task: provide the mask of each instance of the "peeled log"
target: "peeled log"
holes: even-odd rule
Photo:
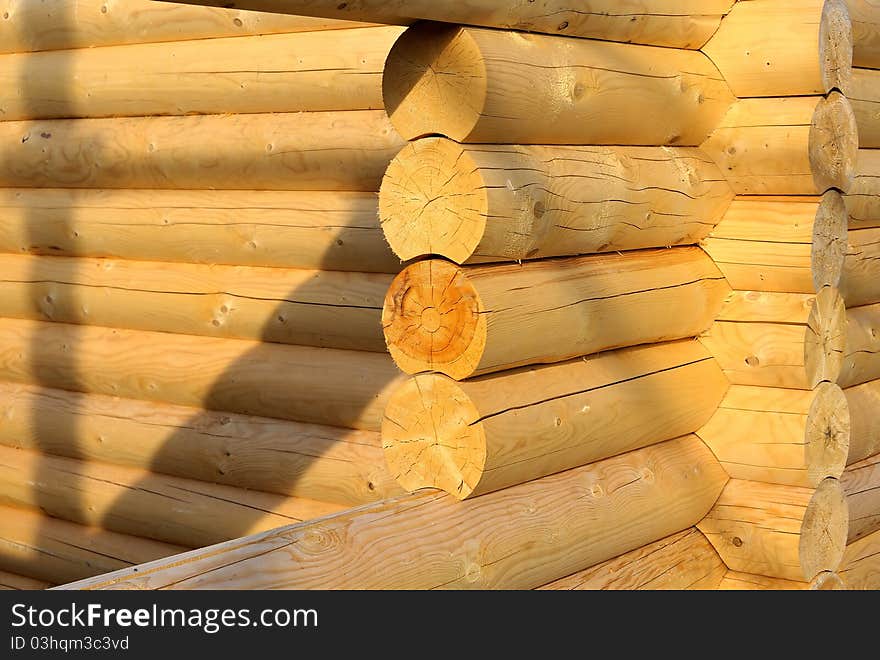
[[[848,7],[853,29],[854,47],[853,60],[854,66],[861,67],[880,68],[880,3],[876,0],[845,0]]]
[[[851,433],[851,426],[846,396],[836,384],[820,383],[816,390],[810,391],[735,385],[731,386],[714,416],[697,433],[712,450],[731,478],[794,486],[815,487],[826,477],[840,477],[847,463]]]
[[[735,0],[592,0],[588,7],[570,0],[539,0],[535,2],[500,5],[497,0],[469,0],[465,2],[436,3],[430,0],[367,0],[339,3],[335,0],[186,0],[189,4],[230,6],[261,11],[396,24],[406,24],[419,20],[441,21],[517,30],[694,49],[701,47],[717,28],[722,16],[728,12]]]
[[[606,252],[697,243],[718,222],[734,195],[717,167],[695,148],[462,145],[444,138],[427,138],[410,143],[393,160],[384,176],[379,199],[380,218],[385,236],[397,256],[403,261],[426,255],[439,255],[461,264],[505,261]]]
[[[714,590],[726,572],[726,567],[712,546],[698,529],[691,528],[552,583],[542,586],[541,590]]]
[[[849,590],[873,590],[880,589],[880,530],[862,538],[848,545],[842,563],[841,576]]]
[[[381,327],[381,305],[392,275],[311,270],[77,258],[0,254],[0,317],[39,320],[163,332],[222,337],[378,352],[386,351]]]
[[[112,531],[189,547],[199,547],[329,514],[339,510],[341,506],[299,498],[290,498],[210,483],[155,474],[146,471],[49,456],[39,453],[0,446],[0,503],[12,506],[39,508],[48,515],[81,524],[99,527]]]
[[[838,382],[845,388],[880,379],[880,304],[847,309],[845,345],[840,376]]]
[[[851,87],[847,95],[852,105],[858,125],[860,148],[875,148],[880,147],[880,71],[868,69],[854,69]]]
[[[880,394],[880,380],[874,380],[845,390],[851,421],[851,439],[849,456],[847,463],[852,464],[880,453]]]
[[[700,52],[426,23],[408,29],[389,52],[383,79],[384,106],[394,126],[406,140],[439,133],[456,141],[473,143],[593,145],[601,144],[697,146],[705,140],[735,100],[728,87],[710,60]]]
[[[697,526],[707,537],[731,570],[808,583],[823,571],[835,571],[842,561],[847,537],[847,502],[840,484],[836,479],[825,479],[816,489],[732,479],[727,484],[713,509]]]
[[[699,338],[718,362],[732,384],[812,390],[822,381],[840,382],[847,339],[847,312],[842,298],[836,290],[826,287],[817,295],[808,308],[804,309],[799,318],[794,315],[795,310],[777,306],[776,299],[767,297],[758,299],[748,306],[753,317],[732,321],[717,321]],[[782,322],[766,322],[760,317],[783,311],[792,315]],[[763,314],[754,308],[767,307]]]
[[[45,387],[170,403],[178,405],[367,430],[378,431],[388,394],[402,378],[388,354],[284,345],[252,341],[214,338],[9,319],[0,319],[0,380],[40,385]]]
[[[833,89],[848,91],[853,59],[853,30],[845,0],[754,0],[736,3],[703,50],[717,66],[737,97],[799,96],[828,93]],[[768,28],[772,28],[772,38],[768,38]]]
[[[168,557],[185,551],[189,548],[78,524],[48,516],[38,510],[0,505],[0,569],[14,572],[50,582],[62,584]]]
[[[841,479],[841,483],[847,499],[850,514],[849,519],[848,544],[880,530],[880,455],[876,455],[852,465],[848,466]]]
[[[730,289],[710,259],[701,249],[687,247],[664,250],[648,250],[619,255],[606,255],[488,266],[460,267],[443,260],[431,259],[411,264],[396,277],[386,297],[382,320],[388,347],[397,365],[408,374],[438,370],[457,380],[529,364],[553,363],[614,348],[694,336],[708,327]]]
[[[869,305],[880,302],[880,228],[873,228],[848,232],[848,245],[841,286],[841,292],[849,307]]]
[[[6,156],[0,163],[0,187],[124,188],[329,190],[377,192],[386,166],[404,144],[382,111],[364,111],[221,115],[0,122],[0,146]]]
[[[848,219],[846,207],[841,194],[833,189],[820,198],[742,197],[735,199],[721,221],[701,244],[713,259],[735,290],[758,290],[772,292],[815,293],[825,286],[839,286],[844,269]]]
[[[1,570],[0,571],[0,590],[13,590],[17,591],[32,590],[43,590],[51,588],[53,584]]]
[[[4,121],[51,118],[319,111],[383,109],[380,83],[384,61],[402,27],[372,27],[366,28],[302,33],[185,41],[0,56],[0,114]]]
[[[733,291],[727,299],[717,317],[717,321],[776,323],[801,324],[809,315],[816,300],[816,294],[781,293],[777,292],[755,291]]]
[[[799,582],[728,570],[717,589],[722,590],[754,591],[775,590],[815,590],[824,591],[845,590],[846,588],[838,574],[830,572],[821,573],[809,583]]]
[[[858,154],[855,179],[853,184],[845,198],[846,203],[850,216],[850,229],[859,229],[880,227],[880,149],[860,149]]]
[[[12,383],[0,383],[0,399],[5,403],[0,422],[0,444],[60,456],[131,467],[191,479],[309,499],[355,506],[402,493],[386,468],[379,433],[301,423],[92,394],[85,394]]]
[[[739,100],[730,110],[703,146],[703,150],[716,162],[738,195],[820,195],[833,187],[847,193],[854,180],[858,150],[858,131],[855,116],[848,100],[838,92],[833,92],[827,97],[795,97]]]
[[[439,488],[460,499],[487,493],[690,433],[709,420],[727,388],[727,380],[712,358],[696,341],[687,341],[628,349],[554,365],[504,372],[458,383],[440,374],[420,374],[407,381],[394,392],[386,408],[382,429],[382,440],[389,471],[404,489]],[[640,406],[644,400],[652,400],[650,409]]]
[[[129,570],[106,575],[67,588],[263,589],[267,588],[406,589],[533,589],[693,526],[709,510],[728,478],[700,439],[689,436],[462,502],[433,490],[372,504],[309,523],[291,526]]]
[[[401,267],[382,234],[377,215],[377,201],[375,193],[351,192],[297,191],[18,189],[0,189],[0,248],[3,252],[82,257],[115,257],[123,259],[366,272],[398,273]]]

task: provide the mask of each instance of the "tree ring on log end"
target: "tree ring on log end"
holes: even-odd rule
[[[402,261],[430,255],[440,255],[462,264],[472,256],[484,234],[488,205],[486,184],[472,158],[458,143],[443,138],[426,138],[408,144],[390,164],[382,181],[379,198],[380,223],[391,248]]]
[[[819,291],[824,286],[838,287],[842,277],[847,250],[848,221],[849,217],[843,197],[838,191],[832,190],[825,193],[818,207],[813,229],[811,263],[814,290]]]
[[[487,93],[487,75],[484,61],[478,45],[466,31],[457,26],[435,23],[422,23],[406,30],[391,49],[387,58],[383,75],[383,97],[386,111],[398,132],[407,140],[440,134],[461,142],[465,141],[480,119]]]
[[[834,188],[846,193],[853,185],[859,149],[858,129],[855,114],[851,105],[847,98],[834,90],[829,96],[819,102],[813,116],[809,141],[809,154],[814,183],[818,191],[822,192]]]
[[[819,47],[822,82],[826,93],[836,88],[844,93],[848,92],[852,76],[854,42],[852,24],[848,8],[844,0],[826,0],[822,12],[819,35]]]
[[[477,369],[486,344],[487,324],[481,299],[462,268],[442,259],[429,259],[409,265],[394,279],[385,299],[382,317],[383,329],[389,350],[397,365],[405,372],[411,374],[433,371],[444,373],[459,381],[469,376]]]
[[[409,491],[425,488],[439,488],[459,499],[464,499],[472,493],[482,476],[487,454],[485,434],[477,408],[455,381],[439,374],[422,374],[408,380],[394,392],[387,406],[382,425],[382,442],[388,468],[401,487]]]
[[[804,360],[807,382],[810,387],[814,388],[821,382],[837,382],[841,375],[846,341],[846,311],[844,302],[836,288],[824,287],[818,294],[808,317],[804,348]]]
[[[810,583],[809,590],[829,591],[846,590],[846,586],[840,576],[836,572],[825,571],[816,576]]]
[[[804,578],[809,581],[824,571],[835,572],[842,561],[847,539],[849,519],[847,501],[842,487],[838,479],[828,478],[822,481],[817,488],[806,509],[801,528],[799,543],[799,556]]]
[[[835,384],[825,382],[820,384],[816,390],[807,416],[805,441],[806,447],[806,462],[810,483],[816,487],[826,477],[838,478],[843,473],[848,459],[851,427],[848,403],[842,389]]]

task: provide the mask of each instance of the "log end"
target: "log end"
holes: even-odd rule
[[[807,416],[805,439],[806,447],[806,462],[809,481],[811,485],[817,486],[827,477],[840,478],[846,466],[849,452],[851,427],[848,403],[842,389],[835,384],[821,383],[817,389]]]
[[[821,573],[809,583],[809,590],[835,591],[846,590],[846,586],[842,579],[837,573],[827,571]]]
[[[401,487],[411,492],[424,488],[438,488],[461,500],[472,494],[482,476],[487,454],[485,435],[477,408],[455,381],[437,374],[422,374],[410,379],[395,391],[388,403],[382,425],[382,441],[388,468]]]
[[[438,255],[462,264],[473,255],[485,231],[488,205],[486,184],[473,160],[458,143],[443,138],[426,138],[408,144],[390,164],[382,181],[379,198],[379,213],[381,226],[392,250],[403,261],[430,255]]]
[[[833,188],[847,193],[854,181],[859,150],[859,140],[856,118],[851,104],[843,94],[833,91],[829,96],[818,103],[812,121],[809,142],[809,156],[816,190],[823,192]]]
[[[465,141],[479,121],[487,92],[487,77],[485,65],[480,49],[469,34],[458,26],[436,23],[420,23],[406,30],[392,48],[386,60],[383,76],[383,97],[386,111],[398,132],[407,140],[439,134],[461,142]]]
[[[847,4],[844,0],[825,0],[820,23],[819,40],[821,75],[825,93],[835,89],[847,94],[852,77],[853,56],[854,50],[853,28]]]
[[[811,263],[814,290],[819,291],[825,286],[838,287],[841,281],[847,252],[848,212],[842,195],[837,190],[830,190],[825,193],[818,207],[813,229]]]
[[[429,259],[409,265],[393,280],[385,299],[382,316],[383,330],[390,353],[400,369],[409,374],[438,371],[459,381],[475,373],[486,345],[487,325],[482,302],[476,290],[468,280],[463,269],[445,260]]]
[[[839,380],[843,365],[846,339],[846,311],[843,299],[836,288],[824,287],[816,297],[808,318],[804,348],[804,359],[807,381],[812,389],[824,381],[833,383]]]
[[[848,529],[848,508],[843,488],[837,479],[827,478],[820,483],[807,507],[802,524],[799,545],[799,554],[801,567],[805,580],[812,580],[822,572],[835,572],[842,561],[846,545]]]

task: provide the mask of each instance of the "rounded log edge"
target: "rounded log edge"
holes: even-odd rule
[[[815,186],[818,191],[824,191],[834,188],[844,193],[848,192],[854,182],[859,149],[858,127],[854,111],[848,99],[838,91],[833,91],[818,103],[812,119],[809,141],[809,156]]]
[[[848,7],[844,0],[826,0],[823,7],[820,23],[819,42],[821,77],[826,92],[836,89],[844,93],[848,92],[852,76],[854,46],[853,29]]]
[[[811,268],[814,290],[819,291],[825,286],[838,287],[842,279],[847,251],[847,242],[849,217],[843,196],[838,190],[829,190],[823,196],[818,206],[813,229],[811,259]]]
[[[838,290],[832,287],[823,287],[817,295],[808,317],[804,347],[804,362],[807,382],[813,389],[822,382],[834,383],[838,381],[842,372],[846,345],[846,310],[844,301]]]
[[[841,565],[846,545],[849,519],[847,501],[842,487],[838,479],[828,478],[820,483],[807,506],[802,523],[799,544],[799,555],[802,572],[806,580],[812,580],[823,572],[834,572]]]
[[[805,446],[807,470],[810,484],[819,485],[823,479],[828,477],[839,478],[846,467],[849,451],[851,427],[848,403],[843,390],[835,384],[824,382],[819,384],[807,415],[805,435]]]

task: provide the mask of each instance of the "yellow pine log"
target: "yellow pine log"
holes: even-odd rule
[[[206,410],[92,394],[83,394],[13,383],[0,383],[4,411],[0,419],[0,444],[99,463],[115,464],[191,479],[352,506],[393,496],[402,492],[386,468],[378,433]]]
[[[460,267],[439,258],[412,263],[396,277],[386,297],[382,318],[386,341],[397,365],[408,374],[437,370],[457,380],[529,364],[552,363],[609,349],[694,336],[709,327],[730,289],[708,256],[697,247],[685,247],[665,250],[645,250],[625,254],[546,260],[518,264]]]
[[[753,591],[776,590],[818,590],[827,591],[842,590],[846,589],[838,573],[824,572],[820,574],[810,582],[799,582],[728,570],[716,589],[721,590]]]
[[[439,3],[428,0],[363,0],[340,3],[335,0],[185,0],[190,4],[254,9],[258,11],[287,13],[299,15],[394,24],[407,24],[417,20],[432,20],[543,33],[686,48],[699,48],[708,40],[735,0],[592,0],[587,8],[570,0],[538,0],[534,2],[503,5],[496,0],[473,0]]]
[[[403,144],[383,112],[362,110],[338,112],[150,117],[0,122],[0,144],[6,156],[0,163],[0,186],[13,187],[118,188],[334,190],[377,192],[385,169]]]
[[[395,127],[406,140],[439,133],[458,142],[524,144],[609,144],[697,146],[707,138],[734,100],[725,81],[708,58],[700,52],[428,23],[409,28],[392,48],[387,60],[382,84],[385,107]]]
[[[407,381],[392,394],[383,418],[382,439],[389,470],[404,489],[439,488],[462,500],[694,432],[711,417],[727,387],[727,380],[710,355],[693,339],[679,342],[627,349],[553,365],[502,372],[458,383],[441,374],[420,374]],[[650,408],[642,408],[641,403],[651,400]]]
[[[51,588],[53,584],[1,570],[0,571],[0,590],[43,590]]]
[[[880,393],[880,380],[873,380],[845,390],[851,421],[851,438],[849,455],[847,463],[852,464],[880,453]]]
[[[820,383],[816,390],[810,391],[735,385],[731,386],[715,414],[697,433],[712,450],[731,478],[794,486],[815,487],[826,477],[840,477],[847,463],[851,433],[851,424],[845,394],[836,384]]]
[[[854,69],[852,83],[847,95],[851,103],[858,125],[860,148],[873,148],[880,147],[880,71],[868,69]]]
[[[383,179],[379,200],[381,226],[395,254],[404,261],[429,254],[445,257],[457,263],[481,263],[605,252],[696,243],[716,224],[732,200],[732,192],[716,166],[695,148],[461,145],[445,138],[427,138],[410,143],[394,158]]]
[[[461,502],[436,491],[425,491],[347,511],[323,519],[233,541],[201,552],[197,551],[69,586],[73,588],[248,588],[427,589],[494,588],[525,589],[536,588],[693,526],[711,507],[728,478],[700,439],[690,436]]]
[[[844,269],[848,219],[846,207],[841,194],[833,189],[820,197],[740,197],[735,199],[719,223],[701,244],[712,258],[734,289],[776,292],[812,293],[826,286],[839,286]]]
[[[218,337],[235,338],[304,345],[385,352],[381,326],[381,306],[392,275],[313,270],[155,262],[0,254],[0,317],[28,319]]]
[[[377,218],[377,201],[374,193],[354,192],[298,191],[17,189],[0,189],[0,248],[3,252],[82,257],[115,257],[132,260],[244,265],[364,272],[397,273],[402,268],[384,238]]]
[[[387,354],[285,345],[248,341],[9,319],[0,319],[0,379],[71,391],[79,391],[320,424],[378,431],[388,394],[402,378]]]
[[[90,577],[171,556],[186,551],[186,547],[104,530],[97,527],[81,525],[43,514],[39,510],[0,505],[0,569],[15,572],[40,580],[61,584]],[[162,519],[169,517],[167,511],[160,515]]]
[[[40,453],[0,446],[0,502],[12,506],[38,508],[48,515],[80,524],[189,547],[199,547],[330,514],[343,508],[338,505],[253,491],[216,484],[156,474],[142,470],[44,455]]]
[[[814,96],[741,100],[733,106],[703,146],[703,150],[716,162],[736,193],[742,195],[819,195],[832,188],[847,192],[854,179],[858,154],[858,131],[855,116],[848,100],[838,92],[832,92],[827,98]]]
[[[858,154],[855,178],[853,184],[845,198],[846,203],[850,216],[850,229],[859,229],[880,227],[880,149],[860,149]]]
[[[707,537],[731,570],[808,583],[823,571],[835,571],[841,563],[847,539],[847,501],[839,481],[830,478],[822,481],[817,489],[732,479],[728,482],[713,509],[697,526]]]
[[[848,246],[840,288],[848,306],[852,307],[868,305],[880,302],[880,228],[854,230],[848,233]]]
[[[216,8],[195,7],[184,4],[161,4],[148,0],[0,0],[0,52],[9,53],[65,49],[79,49],[120,44],[173,41],[222,37],[321,30],[354,27],[354,23],[310,17],[274,15],[265,13]]]
[[[7,121],[49,118],[285,112],[382,109],[381,80],[384,61],[402,27],[372,27],[356,29],[132,45],[0,56],[0,118]]]
[[[733,291],[725,301],[717,317],[717,321],[744,322],[777,323],[800,324],[808,317],[816,300],[816,294],[807,294],[755,291]]]
[[[880,3],[876,0],[845,0],[848,8],[853,29],[854,50],[853,57],[854,66],[861,67],[880,68]]]
[[[880,530],[880,455],[875,455],[848,466],[840,480],[847,499],[849,510],[849,521],[848,542],[851,543]]]
[[[876,531],[848,545],[842,563],[841,576],[849,590],[873,590],[880,589],[880,531]]]
[[[848,309],[846,313],[847,319],[846,324],[845,347],[839,382],[845,388],[880,379],[880,304]]]
[[[853,57],[853,30],[845,0],[751,0],[736,3],[703,50],[717,66],[737,97],[798,96],[827,93],[833,89],[846,90],[850,79]],[[772,29],[772,38],[768,38],[768,29]]]
[[[718,362],[732,384],[811,390],[823,381],[840,382],[844,364],[847,339],[847,312],[842,298],[836,290],[826,287],[817,295],[805,300],[799,297],[792,302],[785,293],[775,297],[763,296],[740,306],[734,317],[729,310],[721,313],[730,319],[717,321],[699,338]],[[802,304],[802,312],[797,313],[797,306]],[[774,315],[781,316],[778,323]]]
[[[543,586],[541,590],[708,590],[715,589],[726,572],[726,567],[712,546],[698,529],[691,528],[572,575]]]

